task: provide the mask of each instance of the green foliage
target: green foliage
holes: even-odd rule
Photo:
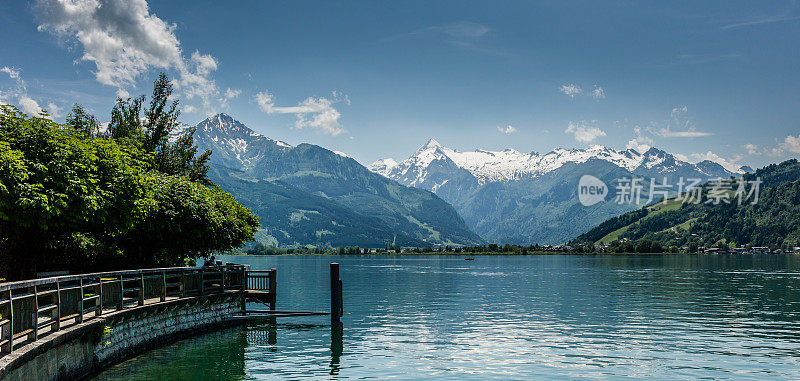
[[[85,137],[92,138],[98,134],[99,130],[99,124],[96,118],[92,115],[86,112],[86,111],[81,105],[75,104],[66,118],[66,124],[72,131]]]
[[[626,226],[628,226],[648,215],[648,209],[646,207],[612,218],[601,223],[596,227],[581,235],[576,238],[575,241],[580,242],[596,242],[615,231]]]
[[[96,120],[77,105],[71,111],[68,125],[60,125],[46,118],[28,117],[11,106],[0,106],[0,212],[0,269],[13,279],[27,278],[39,271],[69,269],[75,271],[147,267],[157,265],[182,265],[188,258],[237,247],[252,239],[258,224],[257,218],[227,193],[215,186],[204,185],[205,173],[203,166],[211,152],[194,159],[195,149],[190,138],[183,138],[171,145],[163,134],[170,129],[177,114],[174,106],[165,112],[162,103],[151,103],[143,129],[131,122],[130,103],[121,102],[115,107],[116,125],[111,137],[95,136]],[[164,100],[171,90],[163,82],[154,94]]]
[[[229,194],[216,187],[208,187],[192,181],[185,177],[152,172],[147,174],[148,197],[155,201],[155,207],[123,237],[117,241],[127,255],[126,260],[133,263],[143,263],[162,266],[171,266],[180,265],[185,258],[204,256],[213,250],[222,250],[241,246],[247,241],[252,239],[258,224],[257,218],[250,213],[249,209],[242,206]]]
[[[30,272],[35,264],[51,263],[60,259],[55,257],[46,257],[45,253],[74,240],[73,235],[87,234],[112,237],[123,233],[146,214],[153,205],[146,197],[146,184],[141,176],[150,166],[150,158],[137,148],[121,146],[108,139],[88,140],[81,136],[65,132],[65,128],[47,119],[27,117],[13,108],[5,106],[0,113],[0,226],[0,249],[7,265],[13,257],[18,271]]]
[[[177,100],[168,102],[173,90],[172,85],[166,75],[161,73],[155,83],[152,97],[148,109],[142,110],[146,98],[142,96],[136,98],[118,99],[112,111],[109,129],[111,137],[119,142],[140,147],[146,151],[154,154],[154,169],[165,174],[186,176],[190,180],[210,185],[207,174],[209,168],[207,163],[211,155],[211,151],[206,151],[197,156],[197,147],[193,141],[194,130],[183,131],[175,142],[170,142],[170,136],[180,124],[178,120],[180,113]]]

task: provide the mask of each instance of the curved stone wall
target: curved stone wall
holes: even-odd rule
[[[0,360],[0,380],[51,380],[84,378],[104,368],[148,350],[195,334],[238,324],[244,321],[234,317],[241,314],[241,295],[235,292],[172,300],[123,310],[56,332],[16,350]]]

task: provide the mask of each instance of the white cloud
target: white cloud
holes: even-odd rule
[[[742,146],[742,148],[746,149],[749,155],[754,155],[758,153],[759,149],[760,148],[756,145],[751,143],[749,143]]]
[[[686,155],[678,153],[674,153],[673,156],[679,160],[685,162],[689,162],[690,160]]]
[[[719,164],[727,170],[733,172],[738,172],[742,165],[737,162],[741,159],[740,155],[730,159],[726,159],[716,154],[711,151],[707,151],[706,153],[696,153],[691,155],[692,158],[699,162],[699,161],[708,160]]]
[[[507,125],[507,127],[503,128],[504,127],[497,126],[497,130],[502,133],[505,134],[509,135],[513,133],[517,132],[517,129],[511,125]]]
[[[800,19],[800,16],[783,15],[773,16],[761,17],[749,20],[741,21],[723,26],[719,29],[728,30],[738,28],[754,26],[764,24],[776,23],[788,21],[792,21]]]
[[[459,22],[456,23],[440,26],[429,27],[428,30],[439,31],[453,38],[476,38],[484,36],[485,34],[489,32],[489,28],[483,25],[469,22]]]
[[[30,116],[39,116],[43,109],[36,100],[29,96],[25,82],[20,74],[22,70],[5,66],[0,68],[0,72],[5,73],[14,81],[16,86],[9,91],[0,91],[0,104],[12,104],[12,99],[16,98],[19,109]],[[62,108],[52,102],[48,102],[46,109],[51,118],[60,117]]]
[[[238,97],[241,93],[241,90],[239,89],[235,89],[227,88],[227,90],[225,92],[225,98],[229,99],[238,98]]]
[[[560,87],[559,91],[566,95],[567,95],[571,98],[574,98],[576,94],[577,95],[582,93],[582,89],[578,86],[574,84],[565,84]]]
[[[606,97],[605,91],[602,87],[595,85],[595,89],[591,92],[591,96],[596,99],[605,99]]]
[[[626,149],[633,149],[640,153],[644,153],[648,151],[652,146],[643,142],[639,141],[639,139],[635,138],[627,142]]]
[[[118,95],[127,95],[125,88],[134,87],[138,78],[154,68],[165,70],[173,69],[179,73],[175,84],[188,99],[199,98],[206,112],[210,113],[217,104],[225,102],[219,96],[219,91],[210,74],[217,69],[218,63],[212,56],[195,51],[189,59],[185,59],[178,39],[175,34],[176,25],[168,23],[151,13],[146,0],[36,0],[36,10],[42,22],[38,30],[53,32],[57,36],[75,38],[84,48],[81,60],[93,62],[96,66],[95,77],[102,84],[119,88]]]
[[[47,112],[54,118],[58,118],[62,116],[62,108],[51,102],[49,102],[46,108]]]
[[[572,134],[577,141],[585,143],[588,143],[593,141],[599,137],[607,135],[606,133],[595,126],[591,125],[595,122],[593,121],[591,122],[582,121],[578,122],[570,122],[564,133]]]
[[[196,72],[200,75],[204,76],[208,76],[212,71],[216,71],[218,66],[217,60],[212,56],[208,54],[200,54],[199,51],[194,51],[191,56],[191,61],[196,67]]]
[[[713,134],[712,133],[696,131],[670,131],[669,129],[661,130],[661,136],[666,137],[689,138],[709,136]]]
[[[317,98],[309,97],[295,106],[276,106],[274,102],[274,96],[267,91],[256,93],[255,100],[258,105],[259,109],[268,114],[295,114],[297,118],[295,125],[296,129],[311,128],[316,129],[323,133],[334,136],[336,136],[346,131],[339,125],[339,120],[341,116],[340,112],[333,107],[334,104],[341,102],[349,103],[349,99],[335,92],[332,99],[321,97]]]
[[[18,102],[21,110],[25,113],[31,116],[38,116],[42,110],[39,104],[34,100],[26,95],[24,95],[19,97]]]
[[[796,154],[800,154],[800,136],[797,137],[789,135],[784,140],[780,145],[780,149]]]
[[[644,153],[650,149],[654,143],[654,140],[648,136],[644,135],[642,128],[639,126],[634,127],[634,132],[636,135],[636,137],[628,142],[626,146],[627,149],[633,149],[640,153]]]
[[[5,66],[1,68],[0,67],[0,72],[2,72],[8,74],[11,79],[20,79],[20,74],[19,69],[10,68],[10,67]]]
[[[668,119],[665,127],[655,132],[660,136],[671,138],[689,138],[709,136],[713,133],[697,131],[692,121],[686,115],[689,109],[685,106],[673,108]]]

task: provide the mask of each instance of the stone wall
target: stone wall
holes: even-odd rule
[[[50,380],[83,378],[115,363],[125,360],[145,351],[195,334],[238,324],[244,321],[233,317],[241,313],[241,300],[238,292],[174,300],[118,311],[54,333],[16,350],[0,360],[0,380]]]

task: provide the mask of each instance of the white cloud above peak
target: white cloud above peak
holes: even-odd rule
[[[718,155],[711,151],[707,151],[706,153],[695,153],[690,156],[698,162],[706,160],[714,162],[719,164],[727,170],[731,172],[738,172],[742,166],[738,161],[742,159],[742,157],[738,156],[730,159],[726,159]]]
[[[712,133],[700,131],[697,130],[691,119],[687,117],[688,109],[687,105],[673,108],[665,126],[656,132],[657,135],[669,138],[690,138],[710,136]]]
[[[606,97],[605,91],[602,87],[595,85],[595,89],[591,92],[591,96],[596,99],[605,99]]]
[[[225,93],[225,98],[229,99],[238,98],[238,97],[241,93],[241,90],[239,89],[235,89],[227,88],[226,92]]]
[[[574,84],[563,84],[559,89],[560,92],[572,98],[582,93],[582,89],[578,86]]]
[[[575,122],[570,121],[566,130],[565,133],[573,135],[576,141],[583,143],[589,143],[602,136],[606,136],[606,133],[594,125],[595,121],[589,122],[585,121]]]
[[[346,131],[339,125],[339,120],[341,116],[340,112],[334,108],[334,104],[342,102],[349,104],[349,99],[334,91],[331,99],[323,97],[309,97],[299,103],[295,106],[276,106],[274,100],[274,95],[267,91],[263,91],[256,94],[254,98],[260,110],[268,114],[295,114],[297,119],[294,127],[298,129],[309,128],[315,129],[325,134],[333,136],[339,135]]]
[[[517,130],[517,129],[511,125],[507,125],[506,127],[497,126],[497,130],[502,133],[508,135],[512,134],[518,131]]]

